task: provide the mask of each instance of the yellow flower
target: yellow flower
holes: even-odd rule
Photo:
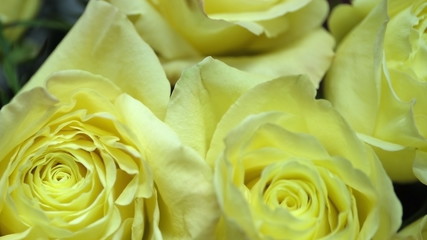
[[[40,0],[2,0],[0,7],[0,22],[3,24],[10,23],[15,21],[19,21],[32,19],[40,8]],[[6,38],[12,41],[18,38],[22,34],[25,29],[21,27],[12,27],[14,28],[9,28],[3,32]]]
[[[336,57],[326,78],[325,85],[325,95],[359,134],[362,139],[374,147],[388,173],[394,181],[408,182],[418,179],[427,184],[427,94],[427,72],[425,66],[427,59],[427,44],[425,32],[427,28],[426,12],[427,6],[426,2],[421,0],[400,1],[394,0],[380,2],[361,22],[344,37],[337,49]],[[333,23],[336,16],[341,18],[335,22],[344,22],[343,13],[337,11],[330,17]]]
[[[274,77],[289,74],[307,73],[316,86],[329,66],[333,54],[332,50],[334,43],[330,35],[321,26],[328,12],[328,6],[326,0],[294,0],[260,1],[242,0],[238,1],[220,0],[199,0],[179,1],[157,0],[106,0],[126,11],[139,33],[156,52],[161,60],[169,78],[174,83],[179,77],[183,69],[200,61],[206,56],[213,56],[233,66],[246,71],[264,74]]]
[[[177,136],[162,120],[169,100],[170,85],[154,52],[142,41],[124,14],[109,4],[101,1],[91,1],[82,17],[21,93],[0,110],[0,236],[10,239],[205,239],[212,235],[217,217],[217,205],[214,194],[210,167],[191,149],[182,145]]]
[[[166,116],[166,123],[173,127],[185,143],[197,151],[213,166],[216,192],[223,213],[217,228],[217,239],[387,239],[395,233],[400,225],[401,207],[389,179],[372,149],[361,141],[336,111],[324,100],[315,100],[315,89],[307,78],[290,76],[271,80],[267,77],[245,73],[212,59],[207,59],[198,65],[187,70],[176,84]]]
[[[405,227],[397,234],[393,237],[393,240],[419,240],[426,239],[427,237],[427,214],[409,225]]]

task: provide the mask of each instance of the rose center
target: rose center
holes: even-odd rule
[[[281,180],[275,181],[266,185],[264,189],[264,200],[266,204],[273,208],[282,207],[286,208],[290,210],[297,210],[303,205],[307,204],[310,198],[304,190],[306,183],[302,182],[299,180],[289,180],[283,179]]]
[[[65,188],[69,188],[73,186],[85,175],[86,169],[79,163],[75,161],[74,157],[67,153],[59,152],[52,152],[54,153],[49,153],[35,161],[31,171],[27,174],[26,178],[26,182],[32,181],[37,185],[41,185],[45,186],[44,189],[50,189],[54,191],[58,189]]]

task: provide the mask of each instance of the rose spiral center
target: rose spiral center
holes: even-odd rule
[[[279,207],[283,207],[289,210],[296,210],[310,203],[310,198],[307,191],[311,193],[310,188],[307,184],[302,181],[298,180],[286,179],[282,179],[274,182],[270,183],[265,186],[263,197],[266,204],[273,208]]]

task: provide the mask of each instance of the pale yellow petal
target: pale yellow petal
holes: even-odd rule
[[[246,90],[245,94],[240,97],[229,109],[220,120],[212,137],[207,158],[208,163],[213,163],[225,146],[222,140],[228,133],[232,129],[238,125],[243,119],[252,114],[271,111],[280,111],[286,108],[286,112],[292,114],[306,108],[307,101],[301,101],[299,106],[292,104],[296,101],[294,98],[296,94],[300,96],[296,99],[301,99],[310,95],[314,98],[315,91],[313,86],[309,83],[307,79],[302,80],[302,77],[285,77],[254,86],[253,88]],[[302,92],[296,90],[298,84],[303,90]],[[277,96],[274,98],[270,98],[265,96]],[[304,89],[303,85],[308,87]]]
[[[380,102],[380,87],[383,55],[381,50],[387,18],[387,6],[381,3],[362,23],[358,25],[344,41],[339,46],[334,60],[325,80],[325,96],[351,124],[359,133],[371,134],[374,130]]]
[[[396,93],[391,83],[391,76],[386,75],[381,83],[381,94],[380,101],[381,107],[378,111],[376,126],[374,132],[371,134],[384,140],[410,147],[427,147],[425,140],[420,134],[414,118],[414,109],[415,101],[411,99],[409,102],[403,101],[401,99]],[[386,69],[383,70],[387,74]],[[350,120],[351,123],[354,123]]]
[[[75,92],[89,89],[97,91],[103,94],[107,98],[111,101],[121,94],[121,90],[117,86],[107,79],[99,75],[92,74],[92,73],[80,70],[65,70],[53,73],[47,80],[46,85],[47,90],[51,93],[57,98],[61,100],[66,101],[70,99]]]
[[[291,0],[269,1],[262,1],[240,0],[233,1],[221,0],[206,0],[204,3],[204,9],[208,16],[215,19],[221,19],[229,21],[252,21],[265,20],[278,17],[287,13],[295,11],[301,8],[310,2],[310,0]]]
[[[262,21],[256,22],[263,27],[265,34],[268,38],[276,38],[276,37],[288,39],[295,39],[300,36],[312,32],[321,27],[322,24],[326,18],[328,13],[328,3],[322,0],[320,1],[313,1],[309,2],[305,5],[295,11],[292,11],[282,16],[273,19]]]
[[[338,43],[342,41],[345,36],[358,24],[363,20],[364,14],[359,11],[359,9],[347,4],[342,4],[333,8],[330,15],[328,19],[328,27]]]
[[[247,90],[259,83],[269,80],[269,77],[258,75],[252,75],[233,68],[217,60],[211,58],[207,58],[199,64],[191,68],[184,72],[181,78],[177,83],[173,91],[165,122],[173,128],[178,134],[181,139],[186,145],[190,146],[204,157],[210,144],[210,140],[218,122],[222,116],[234,102],[241,95]]]
[[[210,19],[203,11],[202,1],[194,0],[184,1],[152,0],[153,4],[159,11],[174,29],[180,33],[196,49],[203,55],[219,55],[231,52],[237,52],[241,49],[246,47],[247,43],[251,41],[255,36],[255,35],[246,29],[236,24],[221,20]],[[225,39],[228,44],[222,44]]]
[[[44,89],[40,88],[34,88],[33,90],[19,94],[8,104],[4,106],[0,111],[0,131],[2,135],[8,137],[2,137],[0,141],[0,161],[0,166],[0,173],[5,170],[8,163],[5,161],[9,158],[5,157],[16,147],[21,143],[22,139],[26,139],[38,131],[39,128],[43,126],[58,109],[57,103],[58,101]],[[1,200],[0,204],[4,202]]]
[[[317,86],[330,65],[334,54],[333,55],[334,40],[323,28],[309,33],[291,44],[282,48],[277,49],[273,51],[251,56],[227,57],[219,57],[218,59],[223,61],[229,65],[248,72],[270,76],[273,78],[289,75],[306,74],[316,87]],[[322,47],[320,49],[318,44],[321,43]]]
[[[125,13],[126,13],[138,32],[143,38],[156,52],[160,58],[171,59],[186,57],[197,56],[199,55],[195,49],[180,35],[178,34],[160,14],[149,1],[119,0],[106,0],[118,8]],[[179,76],[174,79],[178,79]]]
[[[34,76],[29,81],[24,90],[30,89],[36,86],[43,86],[49,75],[57,71],[72,69],[84,70],[108,78],[124,91],[144,103],[159,117],[163,118],[170,91],[170,85],[155,54],[146,43],[142,40],[124,14],[116,8],[105,2],[99,1],[90,1],[85,12],[73,28]]]
[[[120,115],[125,116],[124,124],[128,129],[127,135],[134,139],[141,152],[145,152],[145,158],[152,170],[155,184],[159,197],[160,230],[164,238],[197,239],[204,239],[213,234],[215,223],[218,218],[217,204],[213,189],[211,169],[203,159],[191,149],[182,145],[177,136],[171,129],[152,114],[146,107],[136,100],[126,95],[122,95],[116,100]]]

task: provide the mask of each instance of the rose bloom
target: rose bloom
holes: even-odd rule
[[[401,182],[410,182],[418,179],[427,184],[427,74],[425,64],[427,60],[427,51],[426,32],[427,26],[426,13],[427,5],[425,1],[414,0],[406,1],[390,0],[379,2],[360,23],[355,26],[342,40],[339,44],[335,58],[326,78],[325,85],[325,95],[358,133],[363,140],[373,146],[387,171],[393,180]],[[344,13],[339,10],[352,8],[348,6],[344,8],[338,8],[333,13],[330,20],[335,28],[339,29],[336,23],[345,22],[347,17],[351,19],[353,15]],[[336,30],[343,33],[344,30]]]
[[[212,235],[217,217],[217,204],[214,194],[210,167],[191,149],[182,145],[175,133],[161,121],[164,117],[170,93],[170,85],[155,54],[140,38],[126,17],[111,5],[100,1],[91,1],[82,17],[47,61],[26,86],[10,103],[0,110],[0,239],[206,239]]]
[[[315,88],[307,78],[302,76],[289,76],[272,80],[268,77],[242,72],[210,58],[187,70],[176,84],[166,116],[166,123],[172,126],[186,144],[191,146],[213,166],[216,192],[223,214],[217,227],[216,238],[223,239],[388,239],[398,230],[402,210],[389,179],[372,149],[361,141],[337,112],[324,100],[315,100]]]
[[[243,70],[268,75],[274,77],[288,74],[307,73],[315,85],[329,66],[333,53],[332,49],[334,44],[332,37],[321,26],[328,13],[328,3],[324,0],[294,0],[258,1],[244,0],[240,1],[218,0],[180,0],[176,1],[160,0],[107,0],[125,11],[134,24],[139,33],[156,52],[160,58],[170,80],[174,83],[179,77],[183,69],[200,61],[206,56],[214,56],[231,65]]]
[[[6,24],[17,21],[23,21],[32,19],[40,8],[40,0],[2,0],[0,7],[0,21],[2,24]],[[17,39],[23,32],[26,29],[22,27],[13,27],[5,29],[3,33],[6,38],[7,39],[12,41]]]

